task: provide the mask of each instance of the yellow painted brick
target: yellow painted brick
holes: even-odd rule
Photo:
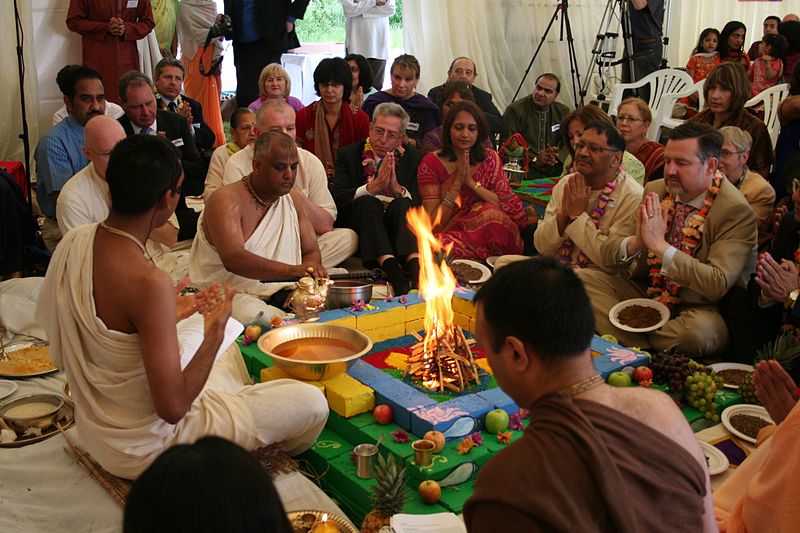
[[[364,385],[352,377],[347,374],[342,374],[334,378],[322,382],[326,389],[326,395],[330,408],[339,415],[348,418],[363,413],[371,411],[375,405],[375,397],[373,389]]]
[[[458,296],[453,296],[452,301],[452,307],[454,312],[462,314],[472,318],[476,317],[476,308],[475,304],[471,301],[462,298]]]
[[[361,315],[356,317],[357,320],[356,327],[360,330],[364,331],[382,328],[392,325],[399,324],[402,326],[405,322],[406,314],[406,307],[398,306],[382,312],[373,313]],[[404,328],[402,328],[400,335],[404,335]]]
[[[355,316],[351,316],[330,321],[324,323],[328,324],[339,325],[354,328],[357,326],[357,321]]]
[[[260,378],[262,383],[280,379],[295,379],[287,374],[281,369],[274,365],[273,367],[265,368],[261,370]],[[323,395],[326,391],[325,386],[321,381],[306,381],[296,380],[319,388]]]
[[[373,343],[375,343],[405,335],[405,322],[397,323],[384,327],[366,330],[361,330],[372,339]]]
[[[474,318],[470,318],[468,327],[467,328],[469,332],[475,333],[476,329],[476,319]]]
[[[421,331],[425,329],[424,319],[419,319],[415,320],[406,322],[405,327],[405,334],[407,335],[413,332],[417,332]]]
[[[453,319],[454,324],[460,327],[468,329],[471,317],[457,312],[454,315],[454,321]]]
[[[406,321],[409,322],[417,320],[424,318],[426,307],[425,303],[418,303],[406,307]]]

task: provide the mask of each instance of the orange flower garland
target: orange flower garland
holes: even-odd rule
[[[702,238],[705,220],[719,192],[722,178],[717,175],[708,188],[702,208],[688,217],[685,225],[682,229],[683,235],[679,250],[693,257]],[[679,295],[680,285],[666,278],[661,274],[662,262],[652,251],[648,251],[647,261],[651,283],[647,291],[647,296],[664,304],[672,311],[680,301]],[[675,210],[675,197],[668,193],[661,202],[661,207],[667,210],[667,236],[670,232]]]
[[[605,215],[606,207],[610,201],[610,197],[617,185],[615,179],[605,185],[599,196],[596,207],[592,211],[590,215],[595,228],[599,229],[601,218]],[[566,265],[573,263],[571,255],[574,247],[574,242],[568,237],[563,240],[559,254],[560,260]],[[574,261],[575,268],[586,268],[591,262],[582,250],[580,251]]]

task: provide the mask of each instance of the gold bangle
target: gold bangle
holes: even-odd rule
[[[483,187],[481,183],[479,182],[475,182],[477,183],[473,186],[473,190],[476,191],[482,187]]]

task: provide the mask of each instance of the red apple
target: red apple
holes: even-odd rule
[[[383,425],[391,423],[393,419],[393,414],[392,410],[390,406],[385,404],[381,404],[376,406],[373,410],[373,415],[377,423]]]
[[[248,345],[253,342],[257,341],[261,337],[262,329],[258,324],[254,324],[247,327],[244,332],[245,344]]]
[[[653,373],[651,369],[646,366],[641,366],[636,368],[633,376],[637,383],[641,384],[648,382],[652,383]]]
[[[428,431],[423,437],[423,439],[433,442],[435,446],[433,450],[434,453],[438,453],[445,447],[446,441],[444,434],[438,431]]]
[[[425,480],[419,485],[418,490],[421,498],[424,503],[431,505],[439,501],[441,497],[441,487],[436,481],[430,480]]]

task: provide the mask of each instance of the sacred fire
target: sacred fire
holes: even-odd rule
[[[444,392],[445,388],[457,392],[463,392],[471,383],[480,384],[478,369],[471,347],[475,344],[474,340],[466,338],[461,328],[453,324],[452,298],[456,287],[456,278],[445,260],[452,246],[443,247],[433,234],[431,219],[422,208],[408,210],[407,220],[418,241],[420,268],[419,288],[426,305],[424,321],[426,336],[413,346],[406,373],[429,389]]]

